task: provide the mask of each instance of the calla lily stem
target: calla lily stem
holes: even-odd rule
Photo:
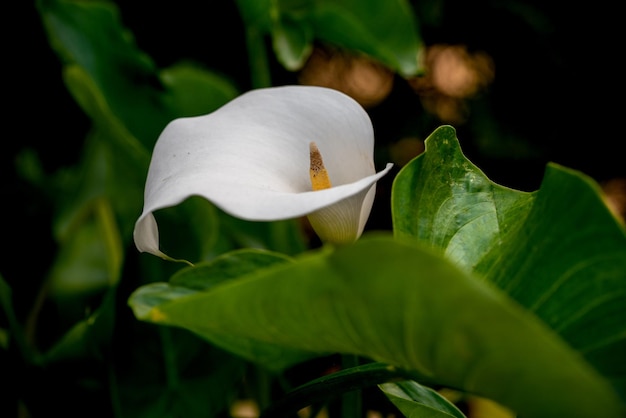
[[[263,34],[254,26],[249,26],[246,30],[246,39],[251,78],[252,88],[256,89],[261,88],[270,87],[272,84],[266,47]]]

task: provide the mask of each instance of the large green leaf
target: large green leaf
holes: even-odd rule
[[[493,183],[462,154],[454,128],[445,126],[435,131],[426,141],[426,152],[403,168],[394,181],[392,196],[394,232],[399,237],[409,237],[438,250],[459,266],[495,284],[544,321],[610,381],[626,401],[626,365],[623,360],[626,349],[626,235],[623,228],[603,203],[599,187],[587,176],[554,164],[548,165],[540,190],[532,193],[516,191]]]
[[[248,26],[254,27],[263,33],[272,34],[274,50],[280,62],[291,71],[300,69],[310,54],[313,42],[319,40],[366,54],[378,60],[404,76],[413,76],[421,71],[418,55],[422,46],[415,13],[410,4],[404,0],[395,0],[382,2],[374,0],[361,1],[351,0],[313,0],[303,2],[299,0],[268,1],[238,0],[238,6]]]
[[[505,235],[509,230],[517,228],[526,215],[534,200],[534,194],[516,191],[493,183],[461,153],[454,128],[445,125],[432,133],[426,141],[427,151],[402,168],[394,180],[392,192],[392,211],[394,235],[401,237],[416,238],[434,248],[441,249],[448,258],[471,271],[497,242],[498,235]]]
[[[299,256],[296,262],[271,267],[216,286],[207,291],[174,293],[178,290],[163,283],[142,287],[131,296],[129,303],[139,319],[188,329],[219,345],[238,350],[239,354],[251,353],[255,347],[282,349],[288,352],[316,355],[333,352],[357,354],[420,374],[429,380],[491,398],[528,417],[614,417],[624,413],[624,408],[608,383],[547,327],[495,288],[477,280],[442,257],[416,244],[385,236],[364,238],[353,245]],[[255,354],[254,361],[262,361],[262,355]]]
[[[252,272],[292,261],[282,254],[264,250],[250,249],[242,249],[223,254],[208,262],[199,263],[194,266],[180,270],[172,276],[169,283],[158,282],[141,288],[139,302],[132,305],[136,316],[142,318],[153,318],[158,322],[161,312],[151,308],[192,295],[197,294],[199,290],[211,289],[221,283],[233,280]],[[300,350],[293,350],[272,342],[264,343],[251,343],[248,338],[226,332],[216,331],[209,340],[220,346],[245,358],[262,363],[269,369],[279,370],[311,357],[310,353]],[[235,305],[231,308],[237,309]]]
[[[248,273],[256,270],[291,261],[289,257],[285,256],[280,253],[275,253],[267,251],[251,249],[242,249],[223,254],[217,257],[210,262],[202,263],[190,268],[182,269],[170,278],[170,284],[197,290],[203,290],[208,289],[222,282],[243,276]]]

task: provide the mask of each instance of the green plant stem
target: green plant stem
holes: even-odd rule
[[[248,26],[246,30],[246,39],[252,87],[256,89],[259,88],[270,87],[272,84],[267,53],[263,34],[254,26]]]

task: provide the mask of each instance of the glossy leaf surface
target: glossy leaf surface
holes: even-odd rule
[[[395,179],[392,200],[395,236],[416,240],[442,253],[455,264],[481,278],[498,286],[518,302],[545,322],[609,380],[626,400],[626,367],[621,359],[626,351],[626,236],[623,228],[611,214],[602,200],[600,189],[592,180],[580,173],[552,164],[548,166],[540,189],[532,193],[519,192],[493,183],[462,154],[454,128],[444,126],[435,131],[426,141],[426,152],[403,168]]]
[[[494,288],[476,280],[438,255],[417,245],[404,243],[388,236],[360,240],[354,245],[300,257],[293,264],[271,267],[201,292],[161,283],[141,287],[131,296],[130,303],[139,319],[186,328],[221,346],[272,367],[285,367],[298,358],[335,352],[353,353],[413,371],[447,386],[461,388],[496,400],[528,416],[586,416],[592,411],[598,416],[612,416],[622,407],[608,384],[571,349],[543,324]],[[584,401],[572,404],[572,397]],[[564,390],[553,392],[555,386]]]

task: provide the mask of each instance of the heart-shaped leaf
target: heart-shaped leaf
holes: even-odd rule
[[[394,231],[397,236],[416,240],[441,252],[449,259],[476,276],[495,284],[544,321],[611,382],[626,401],[626,364],[622,361],[626,350],[626,233],[602,201],[600,189],[594,181],[582,174],[553,164],[548,165],[540,190],[532,193],[520,192],[493,183],[462,154],[454,128],[443,125],[426,140],[426,152],[403,168],[394,181],[392,196]]]
[[[296,262],[274,266],[216,286],[207,291],[174,295],[177,289],[163,283],[141,287],[131,297],[129,302],[137,317],[144,320],[186,328],[223,347],[275,367],[280,350],[291,355],[291,360],[335,352],[356,354],[412,371],[446,386],[458,388],[493,399],[528,417],[579,416],[613,417],[623,413],[623,407],[608,383],[547,327],[492,286],[478,281],[440,256],[418,245],[389,237],[370,237],[350,246],[299,256]]]

